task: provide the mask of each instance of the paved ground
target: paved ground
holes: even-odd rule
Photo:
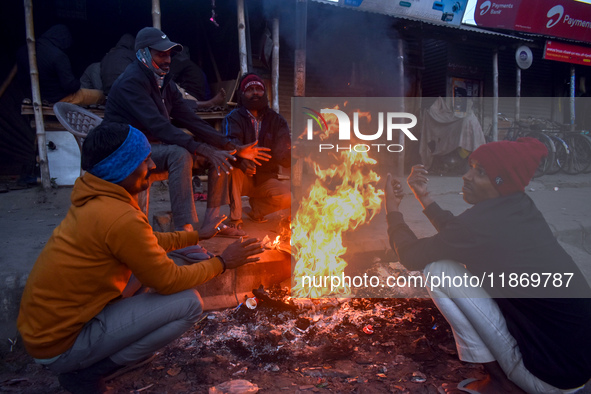
[[[37,256],[56,225],[61,221],[68,209],[71,187],[61,187],[47,192],[40,188],[11,191],[0,195],[0,274],[0,354],[10,348],[10,343],[17,335],[15,325],[20,295],[28,274]],[[569,176],[561,174],[537,178],[527,187],[527,193],[532,197],[547,219],[558,238],[582,269],[587,278],[591,283],[591,209],[590,205],[591,187],[591,174]],[[443,207],[459,213],[469,207],[460,196],[461,177],[431,176],[431,192]],[[385,216],[382,211],[366,229],[362,229],[356,237],[355,247],[363,249],[387,249]],[[434,231],[422,214],[419,205],[409,193],[401,205],[408,222],[419,236],[431,235]],[[245,228],[249,235],[262,238],[266,235],[276,237],[281,216],[275,215],[267,224],[256,224],[245,220]],[[169,210],[167,189],[156,183],[151,192],[151,213]],[[204,245],[215,253],[220,252],[230,240],[222,239]],[[196,202],[201,218],[205,206],[205,202]]]

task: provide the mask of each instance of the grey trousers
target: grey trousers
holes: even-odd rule
[[[194,325],[202,313],[202,299],[196,290],[190,289],[170,295],[162,295],[154,293],[146,293],[123,299],[107,306],[83,327],[73,346],[47,367],[55,373],[64,373],[86,368],[108,357],[117,365],[129,365],[144,359],[177,338]]]
[[[206,159],[200,156],[193,155],[185,149],[177,145],[159,144],[151,144],[152,150],[152,158],[158,170],[162,171],[166,170],[169,174],[168,183],[173,221],[177,229],[187,224],[191,224],[196,229],[199,221],[194,201],[192,183],[193,169],[205,166],[207,162]]]

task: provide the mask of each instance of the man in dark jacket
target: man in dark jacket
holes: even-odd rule
[[[200,67],[194,62],[190,58],[189,50],[187,46],[183,46],[183,50],[173,57],[170,67],[173,81],[174,81],[186,100],[190,100],[188,104],[197,109],[205,110],[217,106],[221,106],[225,104],[226,91],[222,89],[213,97],[212,97],[206,75]]]
[[[134,61],[136,57],[134,49],[135,39],[131,34],[126,33],[120,38],[115,47],[112,48],[103,58],[100,63],[100,77],[101,77],[104,94],[108,95],[114,82],[125,70],[128,65]]]
[[[102,104],[105,98],[101,90],[95,89],[83,89],[79,78],[74,77],[69,57],[64,51],[72,45],[72,37],[68,28],[62,24],[51,27],[39,38],[36,45],[36,54],[41,96],[42,100],[54,103],[61,101],[81,105]],[[27,46],[20,48],[17,57],[17,64],[22,79],[30,89],[29,64]]]
[[[581,271],[557,241],[541,213],[524,190],[547,151],[543,144],[532,138],[521,138],[516,141],[502,141],[481,145],[469,157],[470,169],[464,176],[463,196],[465,201],[474,206],[457,216],[440,208],[430,196],[427,186],[427,173],[422,165],[414,166],[408,180],[409,186],[423,207],[426,215],[439,232],[435,236],[418,239],[405,222],[399,210],[399,205],[404,194],[399,181],[388,178],[386,189],[386,205],[390,243],[396,250],[402,264],[410,270],[424,269],[427,288],[435,304],[451,325],[460,359],[465,362],[482,363],[489,374],[488,379],[480,381],[470,379],[450,388],[450,392],[463,391],[490,393],[561,393],[565,390],[578,389],[591,378],[591,341],[588,332],[591,322],[591,290]]]
[[[171,83],[170,66],[172,53],[183,49],[180,45],[173,42],[159,29],[149,27],[141,30],[136,36],[135,45],[137,59],[128,66],[124,72],[114,83],[109,94],[105,112],[105,121],[110,121],[129,124],[145,133],[152,146],[152,158],[158,171],[168,171],[169,189],[173,219],[176,229],[192,230],[198,222],[193,196],[192,183],[192,169],[209,161],[214,172],[228,172],[232,170],[230,162],[235,160],[233,154],[250,159],[266,160],[265,148],[258,148],[252,144],[239,146],[231,142],[198,116],[187,106],[175,84]],[[189,133],[184,132],[180,127],[187,129]]]
[[[241,196],[249,196],[251,209],[247,213],[252,220],[258,222],[266,221],[265,216],[271,213],[291,207],[290,185],[288,181],[277,179],[281,167],[291,167],[291,141],[289,128],[285,119],[269,107],[264,82],[260,77],[252,73],[244,75],[239,84],[238,108],[229,113],[224,120],[222,127],[223,134],[236,144],[245,144],[257,142],[259,146],[269,148],[271,159],[263,163],[257,161],[239,158],[231,174],[214,174],[208,178],[208,195],[205,225],[219,215],[221,205],[230,204],[230,226],[241,227],[242,209]]]

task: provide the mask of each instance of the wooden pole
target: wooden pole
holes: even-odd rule
[[[575,131],[576,122],[575,103],[575,99],[576,91],[575,87],[576,79],[575,68],[574,64],[571,64],[570,69],[570,93],[569,97],[570,117],[570,131],[573,132]]]
[[[498,81],[499,77],[498,64],[498,49],[495,47],[493,55],[493,105],[492,128],[492,140],[497,142],[498,138]]]
[[[519,66],[515,66],[517,67],[516,78],[516,104],[515,121],[518,122],[520,121],[520,109],[521,87],[521,69]]]
[[[295,56],[294,79],[294,97],[305,97],[306,65],[306,50],[307,28],[307,0],[296,0],[296,22],[296,41]]]
[[[404,56],[404,42],[402,38],[398,36],[397,43],[397,48],[398,54],[397,58],[398,78],[400,107],[400,111],[405,113],[405,79]],[[404,176],[404,164],[405,160],[404,149],[397,156],[397,163],[396,167],[395,176],[400,178]],[[405,147],[405,136],[403,132],[399,130],[398,138],[398,142],[401,146]]]
[[[47,189],[51,188],[49,168],[47,158],[47,149],[41,103],[41,97],[39,85],[39,75],[37,66],[33,18],[33,7],[32,0],[24,0],[26,31],[26,38],[28,50],[31,83],[32,89],[32,97],[36,129],[37,142],[38,146],[41,178],[43,188]]]
[[[160,1],[158,0],[152,0],[152,13],[153,27],[154,27],[161,30],[162,29],[161,24],[161,16]]]
[[[248,71],[247,57],[246,40],[246,35],[245,30],[246,26],[245,21],[244,4],[244,0],[237,0],[238,28],[239,52],[240,67],[241,75],[245,75]]]
[[[272,57],[272,107],[275,112],[279,112],[279,19],[274,17],[273,21],[273,25],[272,38],[273,42]]]

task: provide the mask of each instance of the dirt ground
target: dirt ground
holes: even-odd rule
[[[264,393],[332,392],[337,393],[435,393],[443,382],[459,382],[465,378],[482,376],[482,369],[458,361],[450,327],[429,299],[392,299],[362,298],[334,300],[290,300],[287,288],[268,289],[270,298],[281,303],[260,302],[255,310],[243,307],[210,312],[191,330],[159,352],[153,362],[107,382],[111,393],[206,393],[213,387],[229,381],[245,380]],[[44,192],[40,187],[24,190],[12,190],[0,196],[0,236],[5,240],[1,256],[3,266],[18,263],[5,258],[19,252],[34,261],[54,228],[60,222],[69,206],[70,188],[59,188]],[[63,393],[55,376],[48,370],[32,361],[18,340],[11,350],[3,354],[0,361],[0,391],[28,394]],[[153,208],[158,209],[158,189],[154,190]]]
[[[160,351],[152,362],[107,382],[110,393],[218,393],[221,384],[243,384],[242,393],[298,393],[319,392],[342,393],[435,393],[443,383],[457,382],[470,377],[480,378],[485,375],[481,367],[459,361],[449,326],[429,298],[365,298],[318,300],[291,300],[287,287],[267,289],[269,299],[260,301],[254,311],[243,306],[205,313],[203,319],[181,337]],[[4,241],[0,259],[4,266],[16,263],[6,257],[19,253],[27,259],[35,259],[53,229],[62,219],[69,205],[69,188],[59,188],[46,192],[36,189],[14,190],[0,196],[0,236]],[[0,391],[28,394],[65,393],[60,387],[56,376],[42,366],[34,363],[17,339],[17,343],[0,357]],[[158,209],[158,190],[153,190],[153,208]]]
[[[232,380],[247,380],[262,393],[294,393],[317,392],[352,393],[437,393],[437,389],[443,382],[457,382],[469,377],[482,377],[481,368],[458,361],[450,327],[429,299],[356,299],[342,300],[288,301],[285,289],[270,290],[270,299],[283,301],[282,305],[260,302],[254,311],[245,307],[207,313],[196,326],[161,351],[151,363],[114,379],[107,383],[111,393],[206,393],[213,387]],[[63,393],[55,376],[41,366],[34,364],[18,343],[0,364],[0,391],[25,393]]]

